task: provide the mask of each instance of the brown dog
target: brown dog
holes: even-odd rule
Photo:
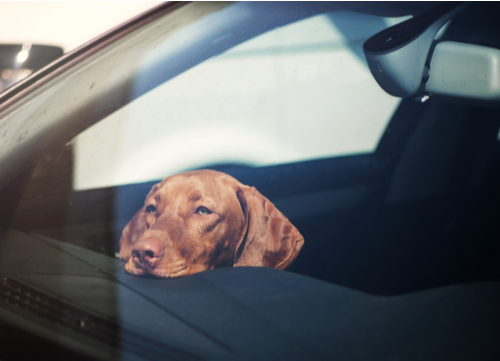
[[[276,209],[272,203],[252,187],[245,186],[229,175],[211,170],[201,170],[184,173],[166,178],[154,186],[146,198],[144,207],[134,216],[124,229],[120,241],[120,259],[128,261],[124,267],[127,272],[137,275],[149,274],[154,276],[169,278],[183,276],[218,267],[237,266],[262,266],[284,269],[296,258],[304,242],[303,237],[284,215]]]

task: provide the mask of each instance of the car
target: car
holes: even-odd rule
[[[499,359],[500,285],[499,203],[500,121],[498,114],[497,69],[499,49],[497,3],[447,4],[428,2],[361,3],[309,2],[171,2],[158,6],[66,55],[0,94],[0,323],[3,360],[45,356],[54,359],[290,360],[315,359],[403,360],[437,359]],[[165,177],[183,171],[207,168],[222,171],[257,189],[279,208],[304,236],[304,246],[294,263],[285,271],[262,267],[225,267],[172,279],[128,275],[118,255],[121,231],[140,208],[152,186]]]

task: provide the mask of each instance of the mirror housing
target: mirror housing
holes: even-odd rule
[[[406,97],[415,95],[419,92],[422,82],[426,76],[426,62],[433,42],[440,29],[454,16],[467,7],[469,3],[450,3],[446,2],[427,12],[386,29],[367,40],[362,47],[369,67],[372,74],[381,87],[389,94],[398,97]]]

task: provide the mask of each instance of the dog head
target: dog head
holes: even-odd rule
[[[124,265],[127,272],[137,275],[149,274],[154,276],[169,278],[183,276],[218,267],[239,266],[262,266],[284,269],[296,258],[303,244],[303,238],[298,231],[280,211],[254,188],[242,184],[227,174],[209,170],[203,170],[184,173],[166,178],[160,183],[155,185],[146,198],[144,206],[124,228],[120,242],[120,259],[129,261]]]

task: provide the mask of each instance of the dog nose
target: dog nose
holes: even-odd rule
[[[133,246],[132,255],[134,263],[144,269],[150,269],[154,268],[157,262],[163,255],[163,246],[158,240],[154,239],[146,239],[140,240]]]

